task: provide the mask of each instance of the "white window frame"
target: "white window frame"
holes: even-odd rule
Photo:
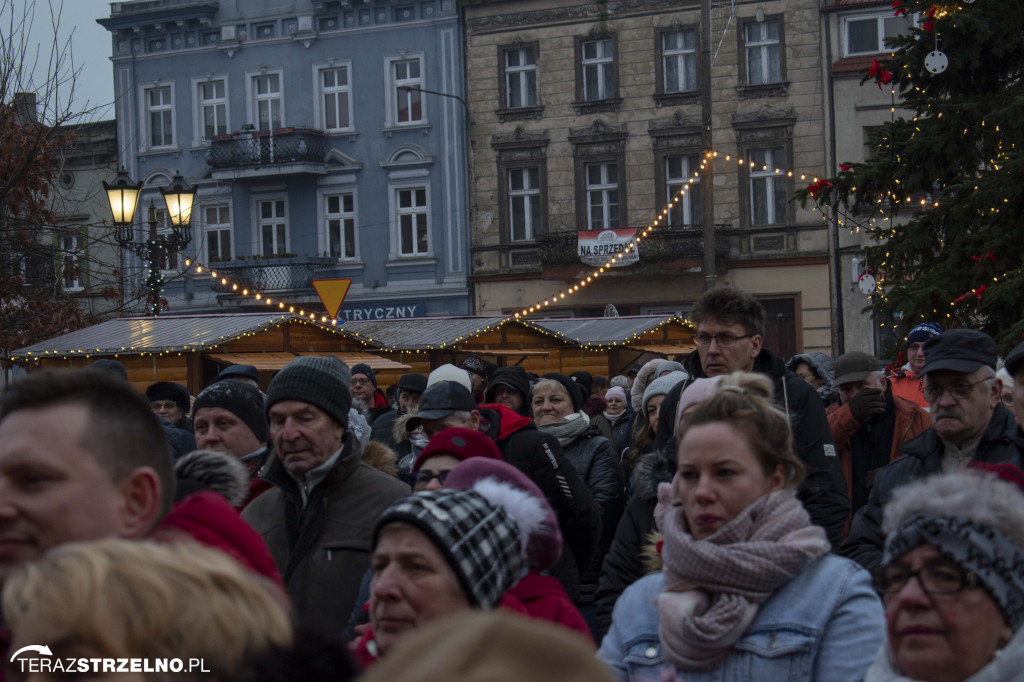
[[[418,182],[412,182],[390,185],[391,245],[391,258],[396,260],[432,257],[433,251],[431,204],[431,188],[429,182],[422,180]],[[427,250],[422,252],[402,253],[401,234],[401,216],[406,215],[416,215],[420,213],[426,214]],[[400,208],[399,193],[405,191],[414,191],[420,189],[424,190],[426,203],[421,212],[417,207],[406,209]]]
[[[788,205],[784,201],[783,216],[776,216],[774,196],[776,183],[783,183],[783,191],[786,191],[787,176],[785,172],[775,172],[775,168],[784,169],[786,162],[786,146],[778,146],[769,148],[755,147],[747,150],[749,197],[749,218],[751,226],[774,225],[782,225],[788,223]],[[761,223],[755,221],[755,182],[764,184],[767,221]],[[752,161],[753,153],[761,151],[766,152],[767,170],[763,170],[760,166],[748,166]],[[779,159],[775,158],[776,154],[781,155]]]
[[[386,91],[386,101],[385,126],[390,128],[413,127],[428,125],[427,99],[422,93],[418,93],[420,100],[420,119],[402,122],[398,122],[398,112],[401,98],[411,97],[412,93],[407,91],[399,93],[398,89],[399,85],[417,85],[421,88],[425,87],[425,57],[423,53],[408,53],[403,56],[397,56],[385,57],[384,66],[387,86]],[[400,84],[396,77],[395,67],[398,63],[412,61],[419,60],[419,78],[404,78]]]
[[[313,91],[316,95],[314,102],[314,118],[319,128],[329,134],[344,133],[349,133],[355,130],[353,101],[353,81],[352,62],[347,61],[322,62],[313,65]],[[347,113],[348,125],[344,127],[328,128],[327,123],[327,108],[325,100],[327,94],[347,93]],[[343,86],[335,86],[328,89],[323,86],[322,74],[325,70],[346,69],[347,75],[347,84]]]
[[[61,280],[65,291],[71,292],[82,291],[85,286],[85,256],[84,235],[76,233],[61,235]],[[78,268],[78,274],[69,285],[64,269],[69,262],[69,257],[71,266]]]
[[[509,241],[513,243],[530,242],[535,240],[541,229],[540,221],[543,208],[541,204],[541,170],[539,166],[521,166],[507,169],[506,178],[508,193],[508,205]],[[524,229],[524,235],[521,239],[516,237],[516,226],[514,220],[515,212],[512,206],[517,199],[523,201],[524,205],[523,215],[525,220]],[[516,173],[523,173],[523,189],[514,189],[512,185],[512,176]],[[528,186],[529,174],[530,170],[536,172],[537,178],[536,186]],[[532,207],[536,204],[538,223],[534,224],[532,218],[533,214]]]
[[[782,20],[775,18],[757,22],[748,22],[743,25],[744,51],[744,58],[746,62],[746,85],[751,86],[774,85],[784,82],[782,46],[783,30]],[[761,51],[762,65],[759,81],[753,82],[752,75],[750,53],[755,49]],[[779,79],[775,81],[770,80],[770,48],[773,46],[777,47]],[[767,25],[773,23],[778,25],[779,38],[769,39],[763,37]],[[762,38],[755,41],[747,40],[747,31],[750,26],[759,26]]]
[[[278,75],[279,90],[277,98],[280,104],[280,127],[287,127],[285,88],[284,69],[271,70],[250,72],[246,72],[247,122],[255,126],[255,131],[264,130],[260,125],[258,111],[258,101],[275,99],[273,97],[257,95],[256,79]],[[277,129],[272,127],[265,130],[272,130]]]
[[[677,227],[698,225],[699,221],[694,219],[692,197],[701,191],[699,174],[694,177],[694,172],[699,169],[699,151],[691,154],[674,154],[665,156],[663,160],[665,165],[664,174],[667,200],[671,201],[680,188],[688,182],[690,186],[683,194],[681,202],[677,204],[683,217],[683,224]],[[679,177],[672,177],[670,170],[670,163],[672,159],[683,159],[683,174]],[[676,226],[673,220],[674,212],[671,208],[668,215],[668,225]],[[697,169],[690,167],[690,160],[695,160],[697,164]]]
[[[155,151],[173,149],[177,147],[178,139],[176,133],[176,118],[175,104],[176,100],[175,85],[173,81],[145,83],[140,88],[143,134],[139,145],[141,151],[153,150]],[[151,114],[157,111],[170,113],[170,144],[151,145],[153,131]],[[151,107],[149,97],[151,91],[166,88],[170,94],[170,103],[162,104],[157,107]]]
[[[212,75],[208,77],[192,79],[192,91],[194,99],[193,128],[193,146],[208,146],[211,140],[206,138],[205,131],[205,107],[210,106],[223,106],[224,112],[224,121],[225,135],[231,131],[229,84],[227,75]],[[222,82],[224,89],[224,97],[210,100],[204,100],[201,95],[201,87],[218,81]]]
[[[321,227],[319,231],[319,252],[328,257],[334,257],[331,253],[330,221],[335,220],[343,221],[340,236],[340,242],[343,249],[344,241],[344,221],[352,220],[353,244],[354,253],[349,257],[343,253],[336,258],[340,261],[351,262],[357,262],[359,258],[358,197],[354,187],[343,189],[323,189],[318,191],[318,223]],[[339,213],[329,213],[329,199],[335,196],[339,197]],[[350,195],[352,199],[352,211],[344,211],[343,195]]]
[[[681,28],[677,30],[665,30],[660,34],[661,42],[662,75],[664,94],[673,94],[694,91],[698,89],[698,82],[686,83],[686,72],[685,66],[687,62],[692,60],[694,67],[695,81],[699,78],[696,67],[697,57],[697,39],[696,30],[691,28]],[[665,37],[671,35],[686,33],[693,34],[694,42],[694,48],[677,48],[669,49],[665,48]],[[670,61],[676,61],[679,80],[684,82],[673,84],[673,89],[670,89],[668,81],[669,73],[668,65]]]
[[[885,22],[896,18],[891,9],[886,9],[886,11],[841,15],[841,29],[843,56],[857,56],[888,53],[889,49],[885,47]],[[863,21],[868,19],[874,19],[876,23],[876,29],[878,41],[878,49],[874,51],[854,52],[850,48],[848,27],[850,22]],[[911,13],[907,19],[908,26],[916,25],[918,13]]]
[[[615,41],[612,37],[583,40],[580,45],[580,55],[583,102],[596,102],[614,98],[616,96],[615,89]],[[598,90],[595,97],[590,96],[587,89],[587,67],[593,67],[597,70],[598,76],[597,80]],[[590,59],[586,57],[586,46],[591,43],[602,45],[607,45],[610,54],[602,54]],[[610,79],[611,92],[606,92],[606,85]]]
[[[537,72],[537,57],[535,47],[525,47],[521,48],[504,48],[503,53],[504,67],[506,83],[505,93],[506,97],[505,107],[511,109],[536,107],[538,103]],[[512,103],[513,81],[518,81],[520,94],[532,93],[532,102],[525,101],[517,105]],[[532,55],[533,61],[529,64],[509,65],[509,57],[513,54],[518,54],[522,63],[524,57]],[[529,88],[529,76],[532,72],[533,76],[533,88]]]
[[[229,245],[228,254],[221,253],[222,241],[218,235],[218,251],[217,258],[222,262],[233,261],[235,243],[233,231],[233,211],[230,203],[212,203],[201,207],[202,215],[203,235],[202,248],[209,263],[214,256],[209,247],[209,238],[212,233],[220,233],[227,232]],[[207,212],[214,208],[219,213],[223,210],[227,210],[227,222],[210,223]]]
[[[587,217],[586,230],[620,229],[623,223],[621,194],[622,186],[620,181],[622,169],[616,161],[596,161],[584,163],[584,182]],[[591,193],[601,192],[601,202],[602,218],[600,226],[595,226],[594,211],[595,204],[591,201]],[[589,169],[593,166],[599,166],[601,170],[601,183],[591,185]],[[615,225],[611,224],[609,208],[614,205],[617,210],[618,218]],[[617,179],[614,183],[608,181],[608,167],[615,167]],[[613,190],[616,194],[616,201],[612,203],[610,194]]]
[[[282,219],[285,229],[285,240],[284,248],[279,251],[283,253],[290,253],[290,209],[287,194],[268,194],[264,195],[252,195],[253,239],[256,247],[254,251],[259,254],[262,259],[277,255],[266,253],[263,248],[263,226],[270,224],[278,224]],[[266,219],[262,217],[262,203],[267,202],[275,203],[279,201],[283,203],[284,217],[280,218],[276,216]]]

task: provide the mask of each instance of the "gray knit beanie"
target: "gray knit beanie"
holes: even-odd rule
[[[335,356],[320,357],[302,356],[290,361],[274,376],[267,389],[266,407],[269,413],[271,406],[278,402],[286,400],[295,400],[309,403],[324,411],[340,425],[347,428],[352,399],[350,391],[351,375],[349,368]]]
[[[689,374],[684,371],[673,371],[671,373],[653,380],[647,387],[644,392],[641,405],[644,412],[646,413],[646,406],[650,399],[656,396],[666,394],[677,384],[689,378]]]

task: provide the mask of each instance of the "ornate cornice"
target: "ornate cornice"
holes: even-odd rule
[[[529,25],[571,21],[586,21],[598,18],[603,13],[600,3],[593,2],[585,4],[471,18],[467,20],[467,27],[472,31],[489,31],[507,29],[519,29]],[[615,15],[627,12],[666,9],[672,10],[699,9],[699,3],[693,0],[619,0],[606,3],[607,14]]]

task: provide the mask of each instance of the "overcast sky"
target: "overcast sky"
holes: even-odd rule
[[[73,108],[78,111],[95,110],[88,115],[88,120],[100,120],[113,118],[113,84],[110,33],[96,22],[97,18],[109,16],[110,0],[0,0],[0,35],[9,32],[12,4],[16,24],[27,11],[31,17],[34,12],[31,29],[25,35],[28,66],[34,65],[33,77],[36,89],[45,81],[50,53],[56,35],[58,44],[64,46],[70,38],[70,50],[76,72],[80,69],[74,92]],[[54,27],[59,13],[59,24],[55,33]],[[66,101],[66,94],[60,93],[61,101]],[[1,35],[4,41],[8,40],[7,35]]]

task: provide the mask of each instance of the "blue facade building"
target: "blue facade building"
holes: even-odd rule
[[[169,311],[254,310],[264,303],[239,292],[260,292],[288,305],[319,309],[311,279],[352,278],[341,318],[356,319],[355,311],[392,311],[391,316],[470,314],[467,152],[462,33],[456,0],[135,0],[111,4],[111,16],[98,21],[112,33],[112,56],[121,165],[146,187],[140,206],[162,205],[158,190],[178,171],[199,191],[192,221],[193,241],[185,253],[168,255],[163,264]],[[136,257],[125,254],[124,266],[130,278],[144,269]],[[204,266],[202,275],[184,266],[187,257]],[[136,220],[144,226],[145,210],[138,210]]]

